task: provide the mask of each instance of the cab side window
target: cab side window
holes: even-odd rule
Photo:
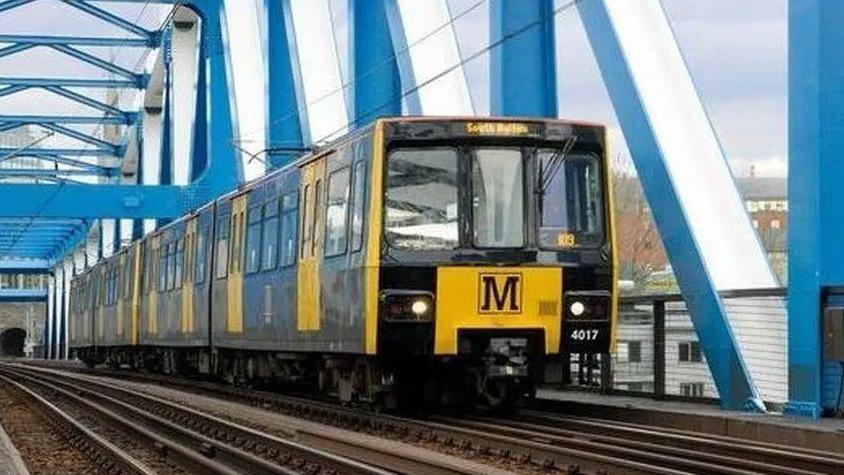
[[[277,264],[278,246],[278,201],[273,200],[263,205],[263,218],[261,230],[262,240],[262,247],[261,270],[268,270],[275,269]]]
[[[361,250],[363,241],[363,230],[366,182],[366,164],[361,161],[355,163],[354,167],[353,180],[354,188],[352,200],[351,235],[351,247],[353,252]]]
[[[298,193],[293,192],[287,194],[282,197],[282,214],[280,223],[281,229],[281,266],[290,266],[296,262],[296,248],[299,210],[298,209]]]
[[[217,238],[215,258],[215,278],[220,279],[227,277],[228,261],[229,235],[230,227],[230,215],[227,214],[220,217],[219,221],[217,224]]]
[[[204,282],[206,267],[206,260],[207,256],[206,247],[207,246],[206,241],[205,230],[200,230],[196,236],[196,246],[194,251],[196,258],[195,256],[194,282],[200,284]]]
[[[345,254],[347,245],[347,238],[346,227],[348,210],[349,190],[349,169],[345,167],[330,174],[328,181],[328,192],[325,225],[325,256],[327,257]]]
[[[246,246],[246,268],[245,270],[247,274],[255,273],[259,270],[261,249],[261,228],[262,222],[261,211],[261,207],[254,207],[248,211]]]

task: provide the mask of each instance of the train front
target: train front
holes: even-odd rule
[[[382,122],[380,133],[383,146],[383,213],[378,302],[378,355],[402,373],[431,382],[421,390],[442,399],[475,400],[490,406],[509,405],[532,390],[550,361],[559,365],[561,353],[608,353],[612,338],[614,265],[609,213],[608,174],[603,127],[555,121],[408,119]]]

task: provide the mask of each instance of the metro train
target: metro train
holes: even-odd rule
[[[348,402],[372,403],[392,408],[401,404],[510,406],[533,393],[552,368],[561,371],[562,356],[574,353],[607,353],[613,343],[617,310],[616,271],[610,180],[605,133],[603,126],[557,120],[472,118],[401,117],[384,119],[312,152],[160,228],[72,279],[69,336],[74,354],[88,365],[104,364],[167,373],[203,374],[240,384],[302,384]]]

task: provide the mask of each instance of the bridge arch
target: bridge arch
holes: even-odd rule
[[[23,328],[15,327],[4,329],[0,334],[0,356],[13,356],[20,357],[24,355],[24,346],[27,334]]]

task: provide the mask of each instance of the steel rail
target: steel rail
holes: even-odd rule
[[[47,369],[22,368],[16,365],[15,370],[29,373],[37,372],[37,377],[100,397],[111,399],[125,410],[144,410],[165,423],[173,421],[186,426],[190,429],[216,435],[215,439],[234,441],[238,448],[260,456],[268,453],[279,454],[274,459],[286,461],[299,469],[303,462],[312,468],[306,471],[313,472],[314,468],[323,467],[323,473],[368,474],[384,475],[392,473],[468,474],[477,472],[435,460],[419,458],[409,458],[399,454],[386,452],[383,447],[375,447],[362,440],[355,440],[324,432],[299,427],[288,435],[304,443],[299,443],[259,431],[156,396],[113,385]],[[217,440],[211,440],[208,444],[217,443]],[[314,449],[323,446],[326,450]]]
[[[574,473],[583,470],[624,474],[628,473],[685,474],[691,471],[674,469],[662,465],[629,459],[629,454],[611,455],[596,453],[587,448],[574,448],[568,444],[562,446],[549,444],[546,437],[531,438],[507,436],[488,431],[457,427],[429,421],[376,413],[366,410],[342,407],[334,403],[294,396],[250,390],[245,390],[214,384],[163,376],[132,374],[133,379],[212,394],[230,401],[236,400],[258,407],[270,408],[291,416],[357,431],[369,431],[376,435],[411,442],[422,442],[437,445],[448,450],[458,449],[532,470],[548,471],[556,469]],[[111,377],[127,378],[126,371],[102,371],[81,369],[82,373]]]
[[[633,438],[651,441],[659,444],[685,448],[701,453],[718,454],[739,459],[748,464],[757,463],[779,467],[781,473],[844,473],[844,456],[837,453],[768,442],[756,441],[715,434],[602,419],[564,415],[538,411],[523,411],[521,420],[508,420],[505,424],[521,426],[525,422],[545,428],[550,427],[556,432],[560,427],[596,436],[613,436],[629,440]]]
[[[80,448],[93,463],[96,459],[107,470],[123,474],[154,475],[158,472],[156,472],[124,451],[79,422],[43,397],[18,382],[0,374],[0,380],[17,390],[36,403],[46,416],[49,423],[57,427],[71,443],[75,447]]]

